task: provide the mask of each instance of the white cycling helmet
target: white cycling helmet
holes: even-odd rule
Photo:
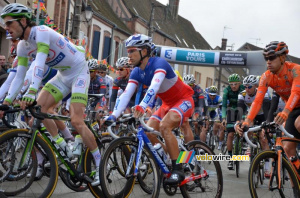
[[[137,48],[141,47],[146,46],[150,48],[151,50],[152,38],[143,34],[136,34],[131,36],[126,40],[125,45],[126,48],[131,47],[139,47]]]
[[[99,66],[96,59],[92,59],[88,60],[88,66],[89,70],[95,70],[99,68]]]
[[[24,17],[30,19],[32,18],[32,10],[29,8],[21,4],[17,3],[13,3],[6,5],[2,10],[1,14],[1,18],[4,18],[5,16],[18,17],[16,18],[21,17],[19,18]]]
[[[128,67],[130,66],[129,61],[130,59],[127,57],[122,57],[118,59],[116,63],[116,66],[119,70],[119,68]]]
[[[184,83],[189,85],[190,84],[194,84],[195,83],[195,79],[193,75],[191,74],[187,75],[186,74],[183,78]]]
[[[256,78],[258,77],[254,75],[250,75],[246,77],[245,77],[243,81],[243,85],[257,85],[259,82],[258,78]]]

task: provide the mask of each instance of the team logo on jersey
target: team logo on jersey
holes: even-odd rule
[[[154,91],[155,90],[151,89],[149,91],[148,89],[146,96],[144,97],[143,102],[147,104],[151,101],[153,94],[154,96]]]
[[[172,57],[172,50],[166,50],[165,53],[165,58],[171,59]]]
[[[65,57],[65,56],[61,51],[54,60],[50,62],[47,62],[47,65],[50,67],[58,65]]]
[[[61,38],[59,38],[56,43],[57,46],[62,49],[65,47],[65,43],[63,39]]]
[[[78,50],[74,49],[68,42],[67,46],[72,54],[74,55],[77,51]]]
[[[187,112],[188,110],[192,108],[192,105],[190,101],[184,101],[179,107],[183,112]]]
[[[84,88],[84,87],[86,83],[87,82],[83,79],[77,79],[76,84],[75,82],[75,87]]]
[[[36,28],[40,31],[47,31],[49,30],[44,27],[46,26],[39,26]]]
[[[42,67],[35,66],[34,69],[34,76],[40,79],[44,78],[43,77],[43,72],[44,74],[43,69]]]

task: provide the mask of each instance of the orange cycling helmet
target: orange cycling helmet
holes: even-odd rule
[[[271,41],[273,42],[269,42],[271,43],[267,45],[266,46],[263,51],[263,55],[265,56],[276,55],[284,55],[288,54],[289,50],[288,51],[288,47],[285,42]]]

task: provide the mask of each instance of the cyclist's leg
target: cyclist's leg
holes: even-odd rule
[[[174,134],[172,133],[172,129],[182,125],[183,122],[188,121],[188,119],[192,114],[194,106],[194,103],[192,97],[184,99],[183,99],[175,103],[166,115],[162,120],[160,124],[160,131],[162,134],[165,140],[167,149],[169,154],[172,161],[172,168],[173,168],[171,176],[167,179],[165,180],[166,184],[175,185],[181,182],[185,177],[184,173],[183,172],[182,164],[177,164],[176,162],[179,155],[179,150],[176,138]],[[192,131],[186,131],[187,133],[187,139],[192,138],[193,136],[191,132]]]
[[[296,108],[291,111],[285,124],[285,128],[290,134],[294,135],[295,138],[300,139],[300,134],[296,127],[299,125],[295,122],[297,121],[300,114],[300,108]],[[287,142],[283,142],[284,148],[289,156],[296,156],[296,151],[297,143],[291,142],[285,141]]]
[[[54,97],[48,90],[42,89],[37,99],[37,104],[41,106],[41,111],[45,113],[47,113],[50,107],[51,107],[56,104],[56,101]],[[51,135],[54,137],[58,135],[58,130],[56,125],[54,121],[55,120],[48,119],[44,119],[42,122]],[[46,87],[48,83],[44,86]]]

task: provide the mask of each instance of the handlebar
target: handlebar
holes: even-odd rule
[[[111,125],[107,127],[107,129],[110,135],[115,139],[119,138],[119,136],[114,133],[111,128],[114,126],[116,126],[116,124],[123,123],[129,121],[131,118],[132,120],[132,114],[124,114],[121,119],[120,117],[119,120]],[[136,131],[136,130],[132,125],[133,129],[134,130]]]
[[[249,145],[255,148],[257,148],[257,145],[253,144],[249,138],[248,136],[248,132],[252,132],[262,130],[260,129],[267,128],[269,126],[275,125],[275,122],[268,123],[264,122],[259,126],[248,128],[250,129],[246,132],[244,134],[245,139]],[[287,136],[291,138],[294,138],[294,136],[287,132],[285,128],[284,129],[283,125],[277,125],[278,128]]]
[[[161,136],[161,133],[157,131],[151,127],[148,126],[144,121],[144,114],[143,116],[139,118],[140,124],[141,122],[142,127],[144,127],[147,131],[148,132],[152,133],[158,136]]]

